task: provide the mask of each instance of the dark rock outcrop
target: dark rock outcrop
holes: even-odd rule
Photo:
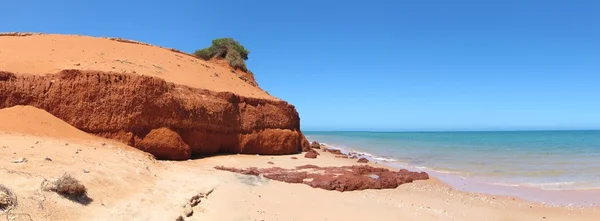
[[[249,175],[262,175],[267,178],[288,183],[302,183],[315,188],[319,188],[327,190],[348,191],[370,189],[384,189],[395,188],[405,183],[409,183],[415,180],[425,180],[430,178],[426,172],[413,172],[406,170],[393,171],[383,168],[378,168],[365,165],[359,165],[339,167],[320,167],[313,165],[305,165],[290,169],[285,169],[277,167],[272,168],[260,169],[253,167],[245,169],[241,169],[219,166],[214,168],[222,170]]]
[[[369,161],[369,160],[365,158],[361,158],[356,162],[361,163],[368,163]]]
[[[20,105],[30,105],[44,110],[85,132],[117,140],[154,154],[157,158],[179,160],[188,155],[200,156],[221,153],[267,154],[293,154],[309,148],[309,144],[300,130],[300,119],[295,107],[283,101],[244,97],[228,92],[215,92],[167,82],[161,78],[129,74],[111,73],[96,71],[64,70],[57,74],[40,75],[17,75],[7,72],[0,72],[0,109]],[[170,141],[159,141],[154,133],[168,135]],[[161,150],[166,147],[169,151]],[[170,153],[171,149],[177,153]]]

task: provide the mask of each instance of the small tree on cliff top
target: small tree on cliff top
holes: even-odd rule
[[[211,46],[194,52],[195,55],[205,60],[209,60],[213,58],[217,58],[226,59],[231,67],[235,69],[239,68],[239,69],[244,71],[250,73],[247,68],[245,62],[248,59],[249,51],[237,41],[232,38],[219,38],[213,40]]]

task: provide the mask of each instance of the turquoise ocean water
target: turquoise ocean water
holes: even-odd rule
[[[442,175],[496,186],[529,187],[544,190],[600,190],[600,131],[516,131],[512,132],[304,132],[310,141],[315,140],[349,151],[357,151],[371,154],[373,159],[400,167],[431,172]]]

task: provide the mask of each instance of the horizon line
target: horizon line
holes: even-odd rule
[[[600,131],[600,128],[596,129],[528,129],[498,130],[302,130],[302,132],[353,132],[374,133],[429,133],[452,132],[549,132],[572,131]]]

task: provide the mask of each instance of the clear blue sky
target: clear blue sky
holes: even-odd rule
[[[213,38],[230,36],[237,39],[251,51],[248,66],[254,72],[261,87],[274,95],[295,105],[300,113],[303,130],[445,130],[530,129],[583,129],[600,128],[600,1],[556,1],[552,0],[488,1],[477,0],[467,1],[327,1],[323,0],[283,1],[238,0],[234,1],[113,1],[30,1],[2,1],[0,31],[24,31],[79,34],[97,36],[118,36],[191,52],[198,48],[208,46]]]

